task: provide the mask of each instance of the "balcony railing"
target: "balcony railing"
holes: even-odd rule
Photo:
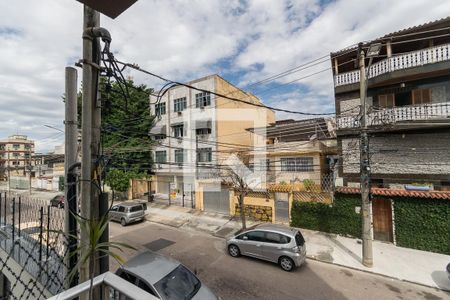
[[[400,122],[415,121],[449,119],[450,122],[450,102],[443,103],[429,104],[417,106],[408,106],[385,109],[367,114],[367,122],[368,126],[373,126],[392,125]],[[337,118],[338,129],[345,129],[360,128],[360,115],[350,115],[348,116],[342,116]]]
[[[109,271],[94,278],[93,283],[93,287],[100,287],[104,299],[126,299],[126,297],[137,300],[144,300],[159,299],[114,274]],[[88,294],[90,286],[90,282],[86,281],[51,298],[48,300],[65,300],[74,299],[82,295]]]
[[[446,61],[450,60],[450,44],[445,44],[443,45],[437,46],[407,53],[393,56],[373,64],[370,68],[368,74],[368,79],[384,74],[398,70],[421,66],[438,62]],[[359,70],[339,74],[334,76],[334,82],[335,86],[341,86],[356,83],[360,81],[360,77]]]

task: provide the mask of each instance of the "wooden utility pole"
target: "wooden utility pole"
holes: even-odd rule
[[[81,191],[80,208],[82,217],[91,220],[98,217],[99,190],[94,187],[94,174],[98,151],[98,132],[100,128],[95,128],[101,121],[94,118],[99,118],[99,114],[97,106],[97,79],[98,73],[94,70],[93,63],[94,54],[93,43],[94,38],[86,34],[86,28],[99,27],[100,23],[100,16],[98,12],[85,5],[84,7],[83,26],[83,73],[82,80],[83,84],[82,91],[82,148],[81,171]],[[80,268],[80,283],[89,280],[89,271],[88,264],[83,264]],[[89,241],[87,232],[81,231],[81,247]]]
[[[360,146],[360,174],[361,178],[362,216],[362,262],[365,267],[373,267],[372,235],[371,214],[370,191],[370,182],[369,143],[367,131],[367,84],[365,64],[365,56],[364,51],[361,51],[359,63],[360,69],[360,95],[362,111],[361,123]]]

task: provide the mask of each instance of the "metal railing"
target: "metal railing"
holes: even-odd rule
[[[146,300],[159,299],[154,296],[116,275],[110,272],[107,272],[97,276],[93,280],[93,287],[100,287],[104,299],[125,299]],[[89,293],[90,285],[90,281],[86,281],[74,287],[60,293],[48,299],[51,300],[70,300],[85,294]]]
[[[398,70],[421,66],[438,62],[450,60],[450,44],[446,44],[437,46],[393,56],[373,64],[368,71],[368,79],[384,74]],[[334,81],[335,87],[345,85],[356,83],[360,81],[359,69],[354,71],[338,74],[334,76]]]
[[[391,108],[369,113],[367,117],[368,126],[378,126],[395,124],[400,122],[411,121],[436,120],[445,119],[450,118],[450,102],[440,103],[411,106],[407,106]],[[345,129],[360,128],[360,115],[353,115],[351,116],[341,116],[337,118],[337,123],[338,129]]]

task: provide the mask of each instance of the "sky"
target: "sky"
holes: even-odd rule
[[[385,34],[445,17],[450,16],[450,7],[447,0],[300,0],[296,1],[280,0],[205,0],[201,1],[187,0],[138,0],[134,5],[114,20],[102,15],[101,26],[109,30],[112,36],[111,49],[119,60],[138,64],[143,68],[176,81],[187,81],[213,74],[218,74],[239,87],[256,95],[267,105],[290,110],[318,113],[334,112],[333,82],[330,61],[325,59],[323,63],[260,85],[251,85],[256,82],[359,42],[376,38]],[[82,4],[74,0],[18,0],[12,1],[0,0],[0,139],[13,134],[25,134],[35,141],[36,151],[45,153],[64,142],[64,133],[44,125],[64,130],[64,105],[62,98],[64,91],[64,68],[73,65],[81,56]],[[156,89],[163,83],[141,73],[125,70],[126,75],[131,76],[135,81]],[[277,119],[298,118],[299,115],[277,114]],[[78,77],[82,74],[78,68]]]

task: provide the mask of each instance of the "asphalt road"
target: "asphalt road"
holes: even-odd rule
[[[117,223],[111,223],[110,228],[111,239],[127,243],[136,247],[140,252],[147,249],[156,250],[160,253],[174,257],[192,270],[196,270],[201,280],[223,299],[370,299],[450,299],[450,294],[441,291],[388,278],[307,259],[307,264],[290,273],[282,271],[277,265],[246,257],[232,258],[226,253],[223,240],[200,232],[188,231],[147,222],[122,227]],[[122,254],[125,259],[131,257],[138,252],[127,250]],[[111,262],[111,269],[115,270],[119,264]]]

